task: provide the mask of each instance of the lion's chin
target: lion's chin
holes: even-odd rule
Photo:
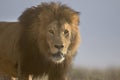
[[[58,64],[63,62],[65,60],[65,56],[60,52],[56,52],[58,53],[53,54],[51,59],[52,59],[53,62]]]

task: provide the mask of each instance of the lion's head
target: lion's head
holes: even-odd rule
[[[63,62],[66,58],[67,56],[71,56],[71,57],[75,54],[80,41],[80,36],[78,28],[79,20],[79,16],[78,12],[77,12],[70,8],[65,5],[62,5],[58,3],[57,4],[52,2],[53,3],[43,3],[40,5],[39,5],[36,7],[29,8],[19,17],[20,23],[24,28],[25,26],[24,34],[27,34],[28,42],[33,43],[35,43],[36,47],[39,51],[39,53],[44,55],[46,58],[47,59],[53,61],[51,62],[59,63]]]

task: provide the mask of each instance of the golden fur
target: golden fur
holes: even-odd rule
[[[9,74],[10,75],[14,76],[18,76],[22,79],[27,80],[28,75],[31,74],[35,77],[37,76],[41,76],[45,74],[49,76],[49,80],[66,80],[66,75],[69,67],[71,63],[73,57],[76,53],[80,40],[80,36],[78,28],[79,20],[79,13],[70,8],[65,5],[58,3],[50,2],[52,3],[41,3],[43,4],[36,6],[38,7],[33,7],[29,8],[23,12],[23,13],[19,18],[19,22],[8,23],[2,22],[4,23],[0,23],[0,72]]]

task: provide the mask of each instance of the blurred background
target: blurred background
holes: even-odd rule
[[[0,0],[0,21],[7,21],[11,22],[13,21],[17,21],[17,19],[22,13],[25,9],[31,7],[31,6],[35,6],[41,3],[42,2],[48,2],[53,1],[58,2],[62,2],[62,3],[67,5],[77,11],[81,13],[80,16],[80,27],[79,25],[81,36],[81,44],[78,50],[78,53],[75,58],[73,64],[74,62],[74,67],[78,69],[80,66],[81,68],[90,69],[99,69],[101,70],[111,68],[120,68],[120,0]],[[102,80],[104,79],[99,79]],[[114,80],[116,79],[111,79]],[[76,70],[78,71],[80,70]],[[120,78],[118,79],[120,80]],[[85,80],[87,80],[86,78]]]

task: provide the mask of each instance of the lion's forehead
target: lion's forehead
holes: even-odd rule
[[[55,22],[50,23],[48,27],[48,29],[51,29],[55,31],[55,30],[58,31],[62,31],[66,29],[70,31],[71,31],[71,25],[69,23],[65,22],[53,21]]]

